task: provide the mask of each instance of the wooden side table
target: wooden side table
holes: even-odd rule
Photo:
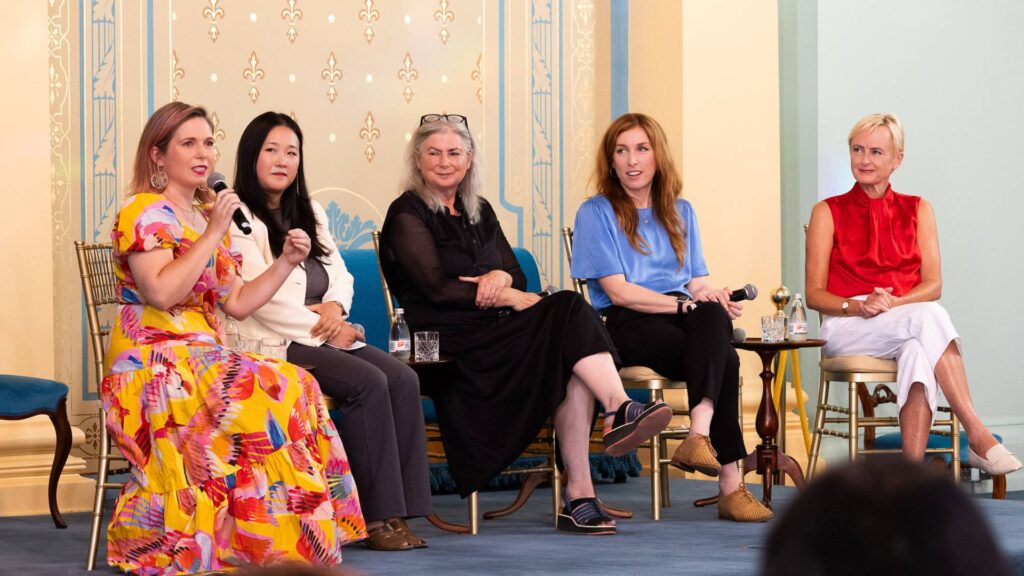
[[[744,458],[744,472],[753,469],[762,475],[763,501],[766,506],[771,506],[771,488],[773,481],[781,484],[781,475],[773,479],[774,472],[787,473],[801,490],[805,484],[802,470],[797,462],[789,456],[780,452],[776,442],[779,425],[779,418],[772,396],[772,387],[774,376],[773,365],[776,355],[781,351],[825,346],[826,341],[818,339],[788,340],[777,342],[764,342],[759,338],[749,338],[742,342],[733,343],[735,348],[755,352],[762,360],[762,370],[760,374],[763,386],[762,396],[756,416],[755,427],[761,440],[754,452]]]

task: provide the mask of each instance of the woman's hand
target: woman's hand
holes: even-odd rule
[[[207,231],[215,234],[218,238],[223,236],[227,233],[232,221],[232,214],[243,204],[232,189],[226,189],[217,194],[214,198],[214,202],[209,214],[209,219]]]
[[[742,304],[730,301],[731,292],[728,287],[717,289],[702,286],[694,291],[693,298],[696,301],[711,302],[716,302],[723,307],[731,319],[737,319],[742,313]]]
[[[292,229],[288,231],[282,250],[281,257],[290,265],[295,266],[306,260],[311,248],[311,244],[310,239],[306,232],[300,229]]]
[[[459,280],[466,282],[477,284],[476,304],[479,308],[484,309],[490,308],[496,305],[500,291],[512,285],[512,276],[503,270],[493,270],[483,275],[474,277],[466,276],[460,276]]]
[[[510,287],[506,287],[499,292],[497,299],[496,305],[500,307],[509,307],[518,312],[529,308],[541,300],[540,295],[530,292],[524,292]]]
[[[343,324],[337,333],[327,340],[328,343],[338,348],[344,349],[348,349],[357,341],[365,341],[365,337],[348,322],[343,322]]]
[[[327,341],[341,332],[343,326],[346,324],[340,306],[333,302],[326,302],[307,306],[307,308],[319,315],[319,319],[310,332],[312,337],[317,338],[322,338]]]
[[[863,301],[859,309],[859,315],[866,319],[870,318],[882,313],[889,311],[893,305],[894,299],[891,287],[885,288],[876,287],[872,293]]]

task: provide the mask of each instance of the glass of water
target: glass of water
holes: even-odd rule
[[[260,350],[263,355],[281,360],[287,360],[287,348],[285,338],[267,337],[260,340]]]
[[[771,343],[776,342],[781,342],[785,339],[786,323],[786,318],[783,316],[771,315],[769,316],[762,316],[761,323],[762,341]]]
[[[435,362],[439,361],[439,333],[435,331],[424,331],[414,333],[414,357],[416,362]]]

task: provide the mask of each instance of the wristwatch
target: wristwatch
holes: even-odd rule
[[[676,297],[677,306],[677,310],[676,312],[677,316],[683,316],[685,304],[690,300],[682,295]]]
[[[848,316],[849,304],[849,300],[844,300],[842,304],[841,305],[841,309],[844,316]]]

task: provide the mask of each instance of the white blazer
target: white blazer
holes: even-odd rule
[[[249,338],[279,337],[309,346],[321,346],[325,339],[311,337],[310,332],[320,316],[304,306],[307,280],[306,270],[301,266],[296,266],[273,297],[245,320],[238,322],[240,335]],[[329,280],[328,288],[323,298],[324,302],[337,302],[342,305],[344,318],[350,314],[354,291],[354,278],[348,271],[345,264],[329,231],[326,213],[320,204],[311,200],[316,222],[316,232],[321,244],[332,250],[327,259],[325,266]],[[264,272],[275,261],[269,243],[269,233],[266,223],[254,217],[248,206],[243,205],[241,209],[252,225],[252,234],[244,235],[233,222],[230,228],[231,240],[243,259],[241,274],[244,281],[249,282]]]

